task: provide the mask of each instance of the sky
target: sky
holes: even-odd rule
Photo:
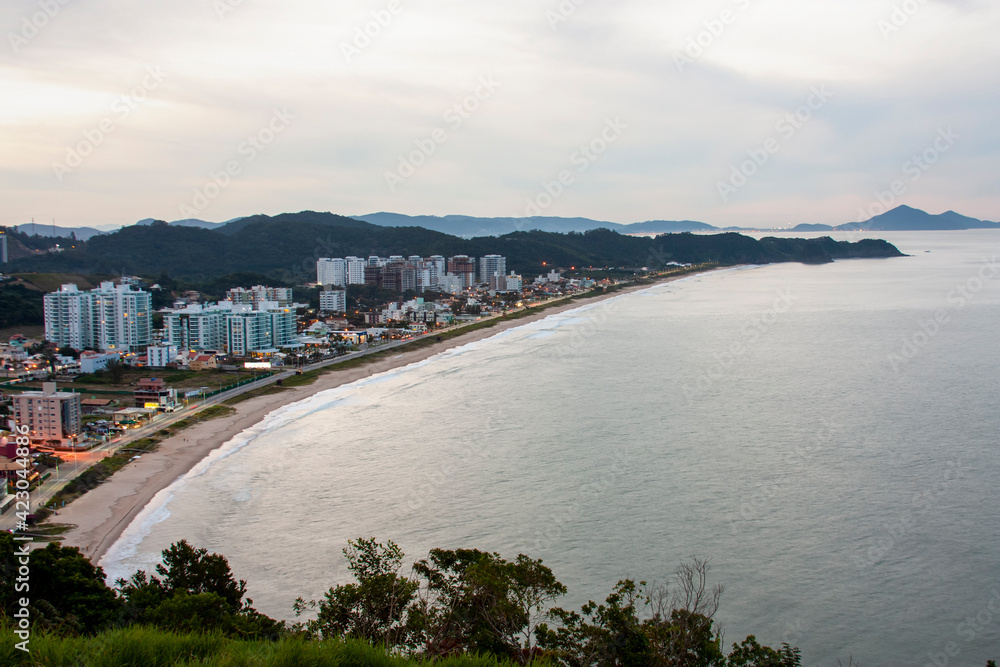
[[[314,210],[349,215],[386,211],[413,215],[578,216],[621,223],[691,219],[722,226],[786,227],[803,222],[837,224],[861,220],[900,204],[1000,221],[1000,4],[992,0],[715,0],[692,2],[640,0],[521,0],[481,3],[452,0],[33,0],[5,0],[0,6],[0,225],[38,223],[111,228],[148,218],[222,221],[251,214]]]

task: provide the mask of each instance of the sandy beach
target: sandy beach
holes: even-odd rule
[[[312,384],[246,400],[235,405],[236,414],[195,424],[162,441],[157,451],[143,456],[118,472],[107,481],[76,500],[52,518],[52,522],[74,525],[61,539],[64,545],[78,547],[96,564],[144,507],[161,491],[183,476],[212,452],[245,430],[258,423],[274,410],[318,393],[424,360],[447,350],[491,337],[503,332],[552,315],[627,293],[649,288],[648,284],[632,286],[612,293],[552,306],[528,316],[499,322],[492,327],[476,330],[430,345],[408,351],[404,346],[392,358],[382,358],[362,366],[338,370],[335,365]],[[670,282],[695,275],[687,274],[662,278],[657,283]]]

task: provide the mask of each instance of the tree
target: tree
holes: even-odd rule
[[[173,544],[162,552],[162,563],[156,566],[157,577],[140,570],[127,580],[119,579],[116,585],[129,622],[148,623],[161,628],[179,632],[218,630],[227,635],[251,638],[273,638],[284,632],[284,624],[269,618],[253,609],[251,599],[245,598],[246,581],[234,579],[226,558],[219,554],[210,554],[205,548],[194,548],[185,540]]]
[[[620,580],[602,605],[591,601],[582,606],[580,613],[557,608],[551,609],[550,616],[560,624],[553,630],[543,623],[537,630],[538,646],[551,652],[561,663],[570,667],[593,667],[616,666],[641,667],[651,663],[652,655],[649,639],[644,632],[637,611],[641,588],[645,586],[645,582],[636,583],[631,580]]]
[[[31,612],[34,621],[51,630],[66,634],[91,634],[110,627],[120,617],[121,605],[114,593],[105,583],[103,569],[95,566],[75,547],[62,547],[60,543],[49,543],[45,548],[33,550],[28,558]],[[25,593],[16,591],[17,577],[21,558],[16,554],[15,543],[12,534],[4,533],[0,535],[0,596],[5,614],[9,617],[14,611],[14,605]]]
[[[414,564],[414,570],[424,579],[421,598],[411,611],[411,627],[421,636],[427,655],[437,656],[455,652],[484,653],[525,662],[532,652],[531,638],[534,622],[545,604],[564,594],[566,589],[542,562],[520,554],[512,563],[498,554],[469,549],[449,550],[433,549],[427,558]]]
[[[399,575],[404,553],[392,540],[382,544],[372,538],[349,541],[343,552],[348,561],[348,568],[358,582],[330,588],[318,605],[319,613],[312,630],[323,637],[353,637],[389,647],[400,647],[408,644],[408,633],[405,623],[407,609],[414,597],[418,587],[418,583]],[[306,606],[300,598],[296,603],[296,610],[299,614]]]
[[[689,562],[682,563],[676,570],[671,586],[666,585],[653,588],[647,597],[652,615],[646,623],[658,659],[666,664],[699,666],[715,664],[723,659],[721,635],[713,629],[713,619],[719,607],[724,587],[718,584],[709,588],[708,577],[711,567],[707,559],[694,558]]]
[[[726,661],[726,667],[797,667],[801,664],[800,659],[800,652],[798,648],[791,648],[787,643],[783,643],[781,649],[776,650],[759,644],[754,635],[750,635],[739,645],[733,643],[733,648]]]
[[[111,359],[106,364],[104,369],[113,385],[120,385],[123,380],[126,367],[123,361],[119,359]]]
[[[723,589],[721,585],[708,586],[709,561],[695,558],[677,569],[671,585],[648,587],[645,582],[619,581],[602,606],[589,601],[578,613],[556,608],[549,612],[557,627],[539,626],[538,643],[563,665],[578,667],[661,665],[673,667],[798,667],[800,651],[785,644],[778,650],[759,645],[751,635],[727,656],[723,654],[721,633],[714,627],[713,617],[718,609]]]

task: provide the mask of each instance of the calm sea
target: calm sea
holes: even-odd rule
[[[720,613],[728,645],[753,632],[763,643],[801,646],[806,665],[828,665],[852,655],[866,665],[924,665],[952,650],[951,664],[980,666],[1000,655],[1000,278],[1000,232],[886,233],[909,258],[845,261],[823,266],[787,264],[714,272],[580,308],[281,409],[234,440],[148,506],[102,562],[112,579],[152,565],[161,549],[182,538],[226,555],[261,612],[288,619],[295,597],[319,598],[328,587],[348,580],[341,549],[355,536],[393,539],[414,559],[435,547],[471,547],[542,558],[569,588],[563,607],[604,598],[620,577],[665,582],[679,563],[693,556],[711,557],[713,580],[726,586]]]

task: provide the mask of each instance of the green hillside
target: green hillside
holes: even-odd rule
[[[466,254],[477,257],[494,253],[507,256],[509,269],[529,276],[550,268],[659,267],[670,261],[686,263],[712,262],[724,265],[794,261],[817,263],[850,257],[885,257],[901,255],[892,245],[882,241],[865,241],[857,244],[839,243],[829,239],[755,239],[733,233],[711,235],[669,234],[654,238],[628,236],[601,229],[581,233],[517,232],[503,236],[465,239],[417,227],[381,227],[331,214],[307,212],[270,217],[262,215],[245,218],[215,230],[170,226],[165,223],[127,227],[111,234],[97,236],[59,253],[45,253],[12,261],[11,270],[58,273],[165,275],[191,281],[204,281],[235,273],[251,272],[292,284],[314,279],[316,258],[379,255],[421,256]]]

